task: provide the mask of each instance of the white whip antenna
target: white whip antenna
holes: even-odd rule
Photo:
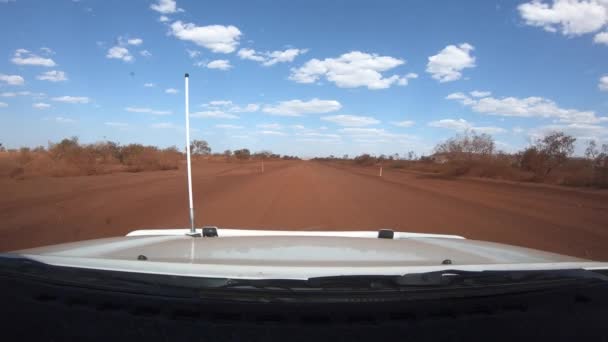
[[[187,72],[185,75],[185,110],[186,132],[186,142],[187,164],[188,188],[189,201],[190,229],[190,233],[187,235],[196,236],[200,236],[200,233],[196,232],[194,220],[194,212],[193,201],[192,186],[191,163],[190,135],[189,114],[189,75]]]

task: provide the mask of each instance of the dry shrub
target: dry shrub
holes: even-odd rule
[[[354,158],[355,165],[356,164],[362,166],[369,166],[373,165],[377,163],[377,159],[368,154],[363,154]]]
[[[122,148],[120,154],[120,161],[128,167],[128,171],[135,172],[161,170],[165,170],[178,169],[179,163],[182,157],[181,153],[174,147],[161,150],[155,147],[149,146],[145,146],[138,144],[130,144]]]
[[[114,172],[127,171],[139,172],[144,171],[177,169],[183,155],[175,147],[160,149],[156,147],[134,144],[123,146],[113,142],[102,142],[84,145],[79,143],[76,137],[64,139],[58,143],[49,143],[48,149],[38,147],[32,150],[28,148],[23,148],[17,151],[0,152],[0,176],[19,179],[27,177],[42,176],[53,176],[58,177],[102,174]]]

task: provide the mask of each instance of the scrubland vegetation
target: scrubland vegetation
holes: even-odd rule
[[[89,144],[81,144],[77,137],[63,139],[57,143],[49,143],[47,147],[41,146],[33,148],[24,147],[13,150],[6,150],[0,143],[0,177],[10,177],[16,179],[40,176],[52,176],[56,177],[96,175],[117,172],[135,172],[169,170],[178,169],[186,155],[176,147],[161,148],[136,144],[121,145],[110,141],[106,141]],[[212,161],[238,161],[257,160],[298,159],[295,157],[278,155],[268,151],[264,151],[253,153],[246,149],[232,151],[227,150],[222,153],[213,154],[207,142],[203,140],[194,140],[191,145],[191,151],[195,160],[204,159]]]
[[[469,176],[529,182],[546,183],[573,186],[586,186],[608,188],[608,144],[599,145],[593,140],[587,142],[584,157],[573,157],[576,139],[561,132],[555,132],[539,139],[535,143],[516,153],[507,153],[497,150],[493,139],[490,135],[467,132],[440,143],[436,146],[432,155],[419,157],[413,152],[409,152],[402,156],[398,154],[374,156],[367,154],[362,154],[351,159],[347,156],[341,157],[320,158],[316,160],[330,161],[361,166],[382,166],[388,168],[403,169],[434,174],[440,177],[448,177]]]

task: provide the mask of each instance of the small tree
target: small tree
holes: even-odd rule
[[[590,140],[587,145],[587,147],[585,151],[585,157],[589,159],[590,160],[594,161],[600,153],[597,147],[595,140]]]
[[[232,157],[232,151],[228,149],[223,152],[224,157],[226,157],[228,159]]]
[[[247,149],[239,149],[241,150],[236,150],[234,151],[234,155],[237,159],[241,160],[245,160],[249,159],[251,154],[249,150]]]
[[[544,167],[545,169],[544,176],[546,176],[554,169],[564,164],[574,151],[574,142],[577,140],[574,137],[567,135],[562,132],[554,132],[537,141],[537,147],[542,156]]]
[[[211,153],[211,149],[208,144],[205,140],[193,140],[190,145],[191,153],[195,155],[208,155]]]

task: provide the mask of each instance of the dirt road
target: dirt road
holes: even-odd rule
[[[383,177],[379,177],[375,168],[366,169],[313,162],[266,162],[264,174],[260,172],[259,164],[209,163],[194,166],[194,180],[197,225],[215,225],[223,227],[326,230],[391,228],[402,231],[458,234],[470,238],[514,244],[599,260],[608,260],[608,193],[471,180],[445,180],[392,170],[384,170]],[[43,178],[18,181],[0,179],[0,250],[10,250],[47,244],[124,234],[134,229],[181,227],[188,226],[186,182],[183,170],[134,174],[125,173],[91,177]]]

